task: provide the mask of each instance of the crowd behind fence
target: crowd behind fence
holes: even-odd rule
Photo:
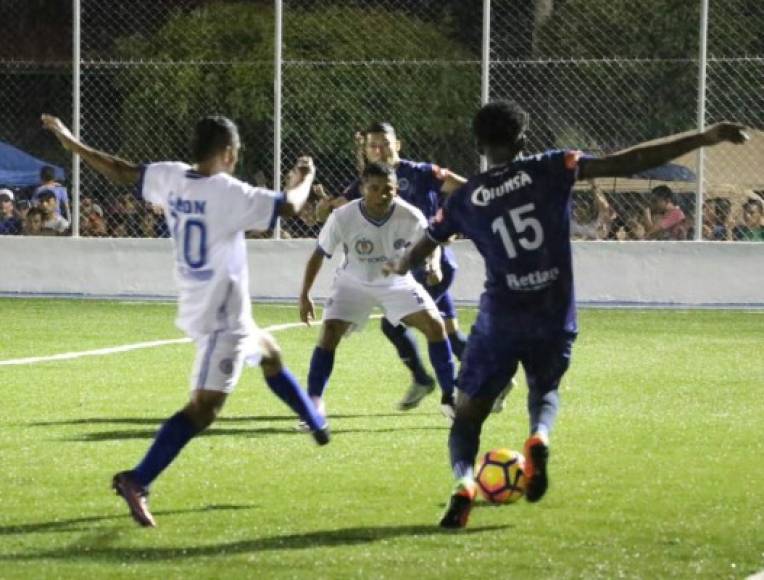
[[[466,176],[480,170],[480,161],[470,137],[470,121],[481,102],[481,87],[488,87],[488,98],[514,98],[530,112],[529,152],[572,146],[596,155],[616,151],[642,141],[730,118],[753,127],[764,127],[764,4],[757,0],[708,1],[707,35],[703,36],[704,1],[548,0],[282,0],[281,59],[276,59],[276,3],[271,1],[145,0],[108,4],[91,0],[60,1],[70,9],[53,33],[52,46],[79,45],[80,59],[58,52],[39,54],[0,52],[0,133],[4,141],[66,171],[69,207],[58,196],[56,212],[41,206],[41,179],[28,184],[2,183],[0,233],[71,235],[102,237],[167,237],[163,215],[122,188],[116,188],[84,166],[72,192],[71,162],[39,128],[40,112],[56,113],[69,123],[78,118],[84,142],[136,161],[187,158],[188,132],[197,118],[215,111],[237,121],[245,147],[238,175],[251,182],[277,188],[297,155],[310,154],[317,160],[318,180],[330,195],[339,194],[356,176],[354,132],[378,120],[390,121],[398,131],[404,158],[431,161]],[[694,154],[676,162],[685,172],[678,176],[578,184],[574,197],[572,236],[578,239],[682,239],[737,240],[762,239],[764,133],[756,132],[749,146],[709,152],[701,166]],[[296,219],[282,220],[275,234],[281,238],[315,237],[320,227],[315,218],[315,198]],[[4,9],[21,16],[35,7],[24,0],[11,0]],[[80,109],[74,108],[72,94],[78,86]],[[704,38],[707,49],[705,60],[699,48]],[[71,21],[80,12],[79,27]]]

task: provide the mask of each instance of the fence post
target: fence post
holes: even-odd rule
[[[73,0],[73,60],[72,119],[72,129],[75,139],[80,139],[80,96],[81,34],[81,0]],[[79,238],[80,230],[80,157],[74,153],[72,157],[72,207],[71,211],[72,229],[72,237]]]
[[[490,58],[491,36],[491,0],[483,0],[482,44],[481,71],[481,105],[485,105],[488,101],[490,97]],[[480,155],[480,170],[484,172],[487,168],[487,159],[484,155]]]
[[[275,30],[274,53],[274,111],[273,176],[273,190],[278,191],[282,190],[281,181],[281,127],[282,105],[282,55],[283,21],[283,0],[275,0]],[[280,239],[281,221],[277,217],[274,233],[274,239]]]
[[[708,20],[709,0],[701,0],[701,5],[699,55],[699,74],[697,108],[697,129],[702,132],[705,128],[705,122],[707,55]],[[693,238],[697,241],[702,240],[704,192],[704,163],[705,159],[704,148],[700,148],[697,152],[696,197],[695,223],[694,227],[695,233]]]

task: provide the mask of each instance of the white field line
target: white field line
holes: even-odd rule
[[[167,345],[188,343],[192,340],[188,338],[160,340],[129,344],[86,351],[72,352],[62,353],[44,356],[5,360],[0,360],[0,366],[21,365],[27,365],[55,361],[70,360],[90,356],[102,356],[142,349],[159,347]],[[278,324],[263,328],[267,331],[272,332],[305,326],[302,322]]]

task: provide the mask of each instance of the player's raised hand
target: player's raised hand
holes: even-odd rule
[[[299,298],[299,306],[300,318],[302,322],[309,326],[311,325],[311,321],[314,321],[315,319],[314,305],[312,300],[309,296],[301,295]]]
[[[713,145],[724,142],[730,142],[736,144],[741,144],[746,142],[750,139],[749,135],[745,132],[745,126],[741,124],[729,122],[721,122],[713,125],[706,129],[703,134],[708,144]]]
[[[71,150],[72,145],[75,141],[74,137],[66,125],[57,117],[47,114],[43,114],[41,117],[42,124],[44,129],[51,131],[65,149]]]
[[[364,170],[366,161],[365,152],[366,138],[362,131],[356,131],[354,134],[354,153],[356,160],[356,168],[360,174]]]
[[[307,178],[312,178],[315,174],[315,166],[312,158],[308,156],[301,156],[290,171],[287,178],[287,188],[290,189],[296,187]]]

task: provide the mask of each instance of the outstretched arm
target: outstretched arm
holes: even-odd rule
[[[324,253],[320,248],[316,248],[306,265],[301,292],[299,298],[300,320],[310,326],[311,320],[315,320],[315,315],[313,302],[310,296],[310,291],[324,261]]]
[[[315,168],[312,158],[304,156],[298,159],[294,167],[290,170],[287,183],[287,188],[285,192],[285,202],[281,207],[278,214],[283,217],[292,217],[298,214],[307,200],[311,190],[311,186],[315,175]]]
[[[580,161],[578,179],[582,180],[600,177],[627,177],[644,170],[664,164],[684,154],[704,146],[711,146],[724,142],[739,144],[743,143],[749,139],[742,125],[726,122],[713,125],[701,133],[677,135],[667,137],[663,142],[654,144],[640,144],[629,149],[600,158],[585,158]]]
[[[90,166],[96,171],[117,184],[129,185],[137,183],[140,173],[138,165],[101,151],[92,148],[75,139],[71,132],[62,122],[59,118],[44,113],[41,118],[43,127],[52,132],[66,150],[78,155]]]

